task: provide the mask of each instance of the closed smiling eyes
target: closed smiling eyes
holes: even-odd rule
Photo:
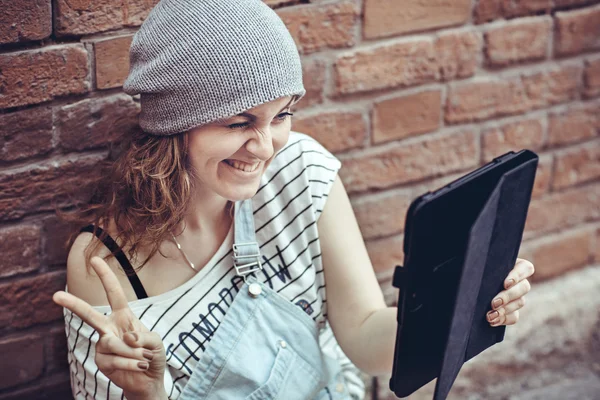
[[[293,113],[285,112],[276,116],[274,120],[278,123],[285,121],[288,117],[293,115]],[[228,125],[227,128],[232,129],[238,129],[247,127],[250,124],[247,122],[243,123],[240,123]]]

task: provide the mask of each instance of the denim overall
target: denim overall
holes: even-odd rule
[[[239,399],[258,400],[346,400],[351,399],[338,361],[322,353],[319,343],[319,329],[315,321],[301,309],[255,278],[253,272],[261,269],[259,247],[256,242],[251,199],[235,203],[233,259],[237,274],[244,279],[244,283],[199,361],[179,398],[183,400],[235,400]]]

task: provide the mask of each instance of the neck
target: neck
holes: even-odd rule
[[[182,224],[180,229],[183,229],[184,225],[186,231],[212,233],[221,232],[225,228],[230,226],[232,219],[227,206],[228,200],[215,194],[208,195],[201,193],[197,193],[192,196]],[[181,233],[181,231],[175,233],[176,235]]]

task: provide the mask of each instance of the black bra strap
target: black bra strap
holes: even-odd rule
[[[106,233],[105,237],[101,239],[105,246],[113,253],[125,272],[139,300],[140,299],[147,298],[148,296],[140,280],[124,253],[114,240]],[[95,225],[91,224],[80,229],[80,232],[85,232],[94,233]],[[100,239],[100,237],[104,232],[100,227],[96,227],[95,235]]]

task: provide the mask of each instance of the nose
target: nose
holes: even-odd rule
[[[246,142],[246,149],[258,158],[265,161],[271,158],[274,152],[273,141],[272,135],[270,127],[264,128],[255,128],[253,133],[253,137]]]

